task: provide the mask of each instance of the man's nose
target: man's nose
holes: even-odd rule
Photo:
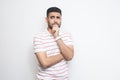
[[[57,22],[57,18],[56,19],[55,17],[54,22]]]

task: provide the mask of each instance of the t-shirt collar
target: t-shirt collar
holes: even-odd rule
[[[47,28],[45,30],[48,35],[52,36],[52,34],[50,34]]]

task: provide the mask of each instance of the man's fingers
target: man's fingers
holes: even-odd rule
[[[59,31],[59,27],[55,25],[55,27],[54,25],[52,30]]]

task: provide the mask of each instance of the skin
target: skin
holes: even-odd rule
[[[63,44],[65,43],[61,40],[63,39],[58,39],[56,42],[58,45],[60,49],[61,54],[60,52],[59,54],[48,57],[47,56],[46,52],[38,52],[37,51],[36,56],[39,62],[43,68],[47,68],[51,66],[56,64],[62,60],[63,60],[63,59],[68,61],[72,59],[74,54],[74,49],[72,45],[68,45],[70,46]],[[50,12],[47,18],[46,17],[46,21],[48,24],[48,28],[47,29],[49,33],[53,35],[54,39],[55,38],[59,36],[59,29],[61,25],[61,14],[57,12]]]

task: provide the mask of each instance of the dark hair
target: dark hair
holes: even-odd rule
[[[61,14],[62,15],[61,9],[60,9],[57,7],[51,7],[47,9],[47,18],[50,12],[57,12]]]

